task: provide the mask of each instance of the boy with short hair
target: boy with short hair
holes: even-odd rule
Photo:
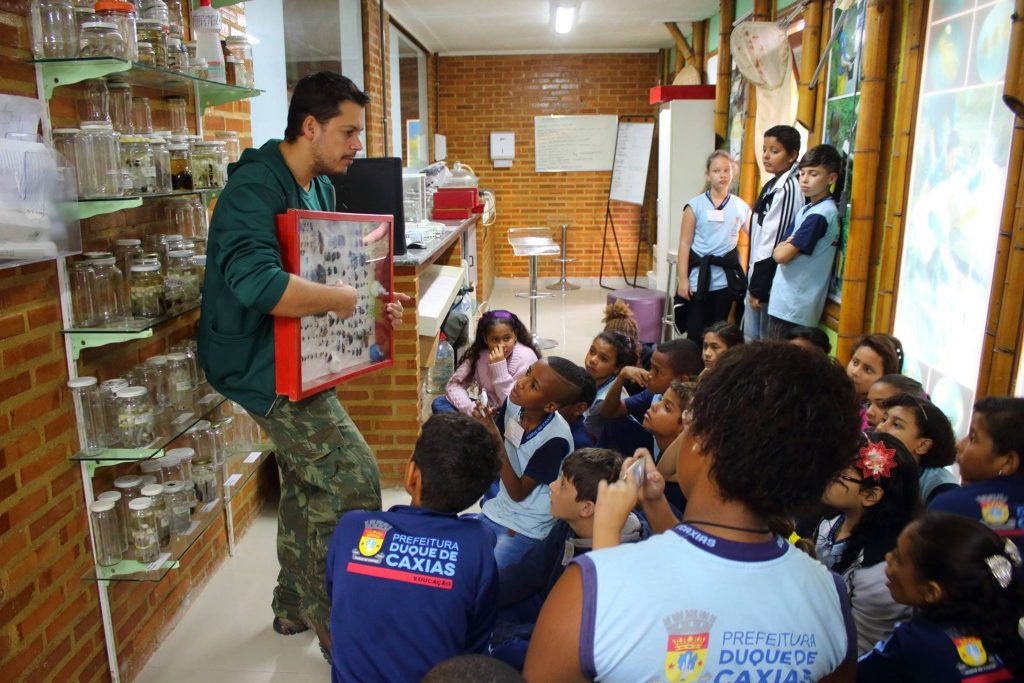
[[[800,326],[816,327],[820,320],[825,303],[839,237],[838,210],[830,186],[838,183],[842,160],[837,150],[829,145],[819,145],[808,151],[798,163],[801,190],[809,202],[799,209],[793,223],[771,255],[779,266],[771,287],[768,305],[768,338],[781,339],[790,329]]]
[[[597,388],[593,378],[582,366],[574,365],[572,382],[579,388],[579,394],[575,401],[560,408],[559,412],[569,425],[573,440],[573,449],[593,447],[594,444],[586,428],[586,414],[596,398]]]
[[[419,680],[433,665],[459,654],[484,652],[495,622],[498,586],[493,550],[494,534],[477,519],[461,518],[456,514],[476,501],[499,471],[496,439],[472,417],[456,413],[434,415],[425,423],[405,472],[405,488],[412,498],[411,506],[394,506],[386,512],[356,511],[345,515],[335,528],[327,558],[327,592],[331,599],[332,682],[372,680]]]
[[[562,407],[576,401],[580,390],[573,382],[575,364],[563,358],[548,357],[537,361],[518,379],[494,420],[487,409],[479,405],[474,414],[500,442],[499,453],[501,463],[498,495],[483,504],[481,519],[496,535],[495,557],[500,574],[523,555],[529,548],[547,536],[554,522],[549,510],[549,485],[558,478],[562,462],[572,449],[573,438],[568,424],[558,411]]]
[[[560,479],[551,486],[551,514],[558,520],[546,539],[532,548],[506,572],[499,589],[499,620],[492,643],[491,654],[521,670],[534,624],[546,597],[572,559],[592,550],[594,506],[601,480],[611,483],[619,480],[623,458],[615,451],[598,448],[583,448],[576,450],[565,459]],[[644,535],[639,517],[630,514],[622,530],[621,543],[641,541]]]

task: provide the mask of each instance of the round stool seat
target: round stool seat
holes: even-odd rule
[[[656,290],[637,288],[624,288],[612,292],[607,295],[607,303],[611,304],[615,301],[620,300],[628,304],[633,313],[637,323],[639,332],[639,341],[647,343],[658,343],[661,339],[661,328],[666,298],[665,293]]]

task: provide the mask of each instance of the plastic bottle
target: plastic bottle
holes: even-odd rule
[[[220,41],[221,19],[219,11],[211,8],[211,0],[200,0],[200,6],[191,12],[191,26],[193,37],[197,44],[197,58],[205,59],[207,64],[207,76],[208,80],[225,83],[226,77],[224,57]]]
[[[428,371],[427,392],[434,394],[443,394],[447,383],[454,372],[454,351],[445,334],[441,332],[433,367]]]

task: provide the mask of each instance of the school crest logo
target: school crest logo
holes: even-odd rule
[[[357,546],[352,552],[353,559],[372,562],[378,564],[382,561],[383,557],[376,557],[377,553],[383,548],[386,534],[393,526],[381,520],[371,519],[364,522],[364,529]]]
[[[978,496],[977,501],[980,507],[983,522],[989,526],[998,527],[1006,526],[1010,521],[1010,515],[1008,503],[1004,495],[995,494],[991,495]]]
[[[716,619],[710,612],[696,610],[688,610],[666,617],[663,621],[669,634],[667,644],[664,672],[668,683],[696,683],[711,679],[711,674],[702,674],[706,662],[711,629]]]
[[[988,657],[981,641],[975,637],[963,637],[952,639],[955,645],[959,656],[962,662],[970,667],[980,667],[987,663]]]

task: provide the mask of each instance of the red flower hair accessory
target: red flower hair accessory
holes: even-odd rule
[[[891,472],[897,465],[895,458],[896,448],[886,448],[883,441],[873,442],[867,437],[867,445],[861,447],[859,451],[859,458],[856,464],[861,471],[865,479],[872,478],[877,482],[882,477],[890,478]]]

